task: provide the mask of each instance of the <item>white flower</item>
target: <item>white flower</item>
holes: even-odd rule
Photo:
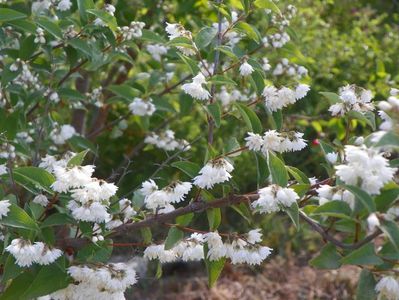
[[[226,160],[222,158],[208,162],[200,171],[200,174],[194,178],[194,184],[201,188],[206,189],[212,188],[216,184],[221,183],[227,181],[232,177],[230,174],[235,168]]]
[[[60,145],[64,144],[67,140],[71,138],[75,135],[76,135],[76,132],[74,127],[68,124],[64,125],[63,124],[60,128],[56,128],[50,133],[50,137],[54,142],[55,144]]]
[[[338,158],[338,153],[334,152],[331,152],[326,154],[326,158],[329,163],[334,164],[337,162]]]
[[[210,98],[210,95],[208,91],[202,87],[202,84],[206,84],[207,83],[204,76],[200,73],[194,77],[192,83],[187,83],[182,85],[182,89],[185,93],[190,95],[194,98],[200,100],[206,100]]]
[[[266,155],[269,150],[277,152],[299,151],[306,147],[306,141],[302,137],[304,133],[294,132],[284,132],[280,133],[274,130],[269,130],[264,133],[263,138],[260,135],[249,132],[248,135],[249,135],[246,139],[247,142],[246,145],[250,150],[257,151],[262,151]]]
[[[169,198],[168,202],[171,203],[177,203],[181,202],[191,189],[193,185],[189,182],[177,182],[175,183],[174,183],[170,186],[166,188],[167,193]]]
[[[40,194],[34,197],[33,202],[38,204],[44,207],[46,207],[47,206],[49,202],[47,198],[47,197],[42,194]]]
[[[72,6],[72,2],[69,0],[62,0],[58,3],[57,8],[57,10],[61,11],[65,11],[69,10]]]
[[[142,189],[141,187],[140,191],[144,196],[148,196],[154,192],[154,191],[158,190],[158,187],[155,182],[151,179],[142,183]]]
[[[151,54],[152,58],[157,61],[161,61],[161,56],[166,54],[168,50],[168,48],[160,44],[155,44],[153,45],[147,45],[146,47],[147,51]]]
[[[8,171],[7,170],[6,164],[0,164],[0,176],[6,174],[7,174]]]
[[[245,61],[246,62],[242,63],[239,69],[240,73],[240,75],[245,77],[246,76],[250,75],[254,70],[252,66]]]
[[[226,256],[227,249],[225,245],[224,245],[221,237],[218,233],[217,231],[215,232],[211,232],[204,234],[204,238],[207,243],[208,247],[208,249],[207,258],[212,261],[218,260],[223,257]]]
[[[341,165],[335,166],[337,176],[344,182],[349,185],[355,185],[359,184],[362,189],[373,195],[379,194],[382,187],[387,183],[393,179],[396,169],[389,166],[389,162],[383,155],[379,153],[377,149],[369,148],[365,146],[357,146],[347,145],[345,148],[345,155],[346,163]]]
[[[164,245],[149,245],[144,251],[144,257],[150,260],[158,259],[161,263],[165,263],[172,262],[177,260],[177,256],[175,252],[172,250],[165,250]]]
[[[280,211],[281,207],[290,207],[299,197],[293,189],[289,188],[284,188],[277,185],[272,185],[258,190],[259,199],[251,203],[252,207],[261,213],[270,213]]]
[[[36,35],[34,41],[34,43],[45,44],[46,42],[46,40],[44,36],[44,30],[40,27],[36,29]]]
[[[47,265],[52,263],[58,259],[62,254],[62,251],[58,249],[53,248],[53,249],[49,248],[47,245],[42,242],[37,242],[34,244],[35,250],[37,253],[37,257],[35,261],[37,263],[41,265]]]
[[[304,84],[300,84],[296,87],[295,92],[295,97],[296,99],[300,99],[304,98],[307,94],[309,92],[310,88],[308,85]]]
[[[156,109],[154,104],[153,104],[151,98],[146,101],[140,98],[134,98],[133,102],[129,104],[129,109],[132,113],[132,114],[140,116],[146,116],[146,115],[150,116],[154,113]]]
[[[390,276],[385,276],[387,277],[382,277],[375,287],[375,289],[380,295],[385,296],[387,300],[398,300],[399,298],[399,285],[398,281],[394,278]]]
[[[144,141],[145,143],[154,145],[159,148],[168,151],[173,151],[177,149],[179,149],[183,151],[186,151],[190,149],[190,147],[187,141],[183,140],[179,140],[175,138],[175,133],[171,130],[165,130],[167,131],[163,131],[158,134],[154,133],[150,133],[145,139]]]
[[[38,256],[37,250],[35,246],[31,244],[31,242],[26,240],[20,239],[18,238],[11,241],[10,245],[5,248],[8,252],[12,254],[16,260],[16,262],[19,266],[24,267],[28,267],[32,265],[37,260]]]
[[[371,103],[372,95],[371,91],[358,87],[354,85],[347,85],[339,89],[339,98],[340,102],[338,102],[330,106],[329,110],[333,116],[341,116],[350,111],[355,111],[363,113],[374,109],[374,105]]]
[[[246,146],[247,146],[249,150],[256,151],[260,151],[263,146],[264,142],[262,137],[258,134],[252,133],[253,132],[248,132],[248,134],[249,136],[245,138],[246,142]]]
[[[262,241],[262,234],[261,229],[255,229],[250,231],[249,231],[247,235],[247,241],[252,244],[258,243]]]
[[[367,221],[368,229],[371,231],[375,230],[380,224],[379,220],[376,214],[374,213],[373,213],[368,216]]]
[[[9,200],[1,200],[0,203],[0,221],[4,216],[5,218],[8,214],[10,209],[8,208],[11,206],[11,202],[10,204]]]

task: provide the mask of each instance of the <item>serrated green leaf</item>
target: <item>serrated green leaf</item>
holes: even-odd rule
[[[54,194],[50,186],[55,180],[54,176],[42,168],[34,167],[28,166],[30,167],[20,167],[13,170],[14,178],[15,182],[20,185],[29,191],[35,194],[43,190],[49,192],[47,193]]]
[[[50,21],[47,19],[43,17],[36,19],[36,23],[46,31],[56,38],[61,39],[62,39],[63,35],[61,30],[55,22]]]
[[[175,246],[179,241],[183,239],[184,235],[183,231],[182,231],[176,227],[171,227],[168,232],[167,239],[166,237],[165,244],[165,250],[169,250]]]
[[[341,264],[363,265],[378,265],[383,263],[383,260],[381,259],[375,254],[374,245],[370,243],[368,243],[360,248],[355,250],[351,252],[340,260]]]
[[[333,244],[329,243],[323,247],[319,255],[310,260],[309,263],[312,266],[319,269],[338,269],[341,265],[340,261],[339,261],[341,257],[338,253],[335,246]]]
[[[235,107],[237,108],[244,120],[249,130],[256,133],[262,133],[263,130],[261,122],[255,112],[251,109],[245,105],[239,103],[235,103]]]
[[[287,186],[288,180],[288,175],[284,162],[273,153],[269,151],[268,156],[268,160],[269,170],[272,177],[272,182],[280,186],[285,187]]]
[[[0,224],[1,224],[12,227],[18,228],[22,228],[35,231],[39,229],[36,223],[23,209],[18,206],[14,204],[10,204],[9,211],[6,217],[4,217],[0,220]]]
[[[171,166],[172,166],[179,169],[185,173],[190,177],[193,178],[198,175],[199,170],[201,169],[200,166],[192,162],[186,161],[179,161],[171,164]]]
[[[203,49],[209,45],[215,37],[217,33],[217,29],[213,27],[204,27],[199,31],[195,37],[194,41],[196,45],[199,49]]]
[[[85,157],[90,150],[88,149],[83,151],[82,151],[74,156],[68,161],[67,166],[70,167],[77,166],[81,166],[83,162]]]
[[[6,22],[9,21],[18,20],[22,19],[27,18],[27,15],[24,14],[14,10],[6,8],[0,8],[0,23]]]

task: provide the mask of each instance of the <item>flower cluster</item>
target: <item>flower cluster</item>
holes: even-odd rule
[[[302,137],[304,133],[294,132],[278,132],[274,130],[269,130],[264,133],[263,137],[258,134],[248,132],[248,137],[245,138],[247,146],[249,150],[258,151],[262,151],[266,156],[268,151],[273,151],[282,153],[285,152],[295,151],[299,151],[306,147],[306,141]]]
[[[268,109],[273,112],[283,108],[289,105],[289,104],[293,104],[297,101],[305,97],[310,89],[308,85],[304,84],[300,84],[293,90],[287,87],[283,87],[279,89],[273,86],[266,86],[263,91],[262,95],[263,95],[265,100],[265,104]]]
[[[216,184],[221,183],[227,181],[232,177],[230,173],[234,170],[234,166],[226,160],[222,158],[220,158],[208,162],[200,171],[200,175],[196,176],[194,179],[194,184],[203,189],[208,189],[212,188]]]
[[[378,292],[380,296],[385,297],[384,299],[391,300],[398,300],[399,298],[399,284],[397,280],[393,277],[389,276],[385,276],[387,277],[382,277],[375,287],[376,292]]]
[[[60,145],[65,144],[66,141],[76,135],[76,132],[74,127],[68,124],[62,125],[63,126],[58,126],[58,124],[55,124],[55,128],[50,132],[50,137],[53,141],[55,144]]]
[[[105,12],[112,16],[114,16],[116,10],[114,6],[110,4],[105,4],[104,7]],[[101,19],[97,17],[94,21],[94,25],[105,27],[108,25]]]
[[[248,98],[247,96],[242,94],[239,90],[235,89],[231,90],[233,91],[229,91],[225,88],[227,87],[222,86],[220,92],[216,94],[216,99],[220,100],[223,107],[227,107],[232,103],[238,101],[243,101],[243,102],[248,100]]]
[[[158,133],[154,133],[156,132],[151,133],[145,138],[144,142],[148,144],[155,145],[157,148],[166,150],[167,151],[173,151],[177,149],[186,151],[190,149],[190,147],[187,141],[183,139],[177,139],[175,138],[175,134],[176,133],[171,130],[168,130]]]
[[[58,249],[51,248],[42,242],[35,242],[33,245],[30,241],[19,238],[11,241],[10,245],[6,247],[6,251],[12,254],[16,260],[17,264],[22,267],[28,267],[35,263],[42,265],[47,265],[52,263],[58,259],[62,255],[62,251]]]
[[[251,204],[253,208],[260,213],[271,213],[280,211],[284,207],[289,208],[299,198],[298,194],[293,190],[294,189],[281,187],[274,184],[267,187],[258,190],[259,198]]]
[[[244,61],[241,65],[239,69],[240,73],[240,75],[246,77],[244,76],[249,76],[254,70],[252,66],[246,61]]]
[[[225,257],[230,259],[232,264],[239,264],[246,263],[252,265],[259,265],[271,254],[272,249],[268,247],[260,245],[262,235],[259,228],[251,231],[244,237],[235,237],[231,243],[224,243],[218,232],[210,232],[203,235],[208,246],[207,258],[212,261],[221,259],[221,258]]]
[[[203,246],[204,242],[204,238],[203,234],[197,233],[193,233],[187,238],[179,242],[172,248],[168,250],[165,250],[165,244],[155,245],[151,245],[146,248],[144,252],[144,257],[150,260],[158,259],[162,263],[166,263],[173,262],[178,260],[187,261],[196,261],[200,260],[204,258]]]
[[[207,83],[203,74],[199,73],[199,74],[194,77],[193,76],[193,81],[190,83],[183,84],[181,88],[187,94],[188,94],[194,98],[200,100],[207,100],[210,98],[210,94],[202,85]]]
[[[132,263],[112,263],[107,265],[87,266],[72,266],[68,268],[68,272],[75,282],[69,285],[66,288],[49,295],[51,299],[63,300],[72,299],[95,299],[99,300],[114,299],[125,299],[124,293],[127,288],[133,285],[137,282],[137,276]]]
[[[383,121],[380,125],[380,130],[385,131],[389,131],[393,129],[394,129],[396,123],[398,123],[394,121],[395,118],[395,120],[399,119],[399,90],[397,89],[392,88],[390,92],[390,95],[386,101],[380,101],[378,104],[378,108],[380,108],[379,115],[382,119]]]
[[[118,27],[118,29],[121,33],[122,37],[123,40],[128,41],[132,40],[134,38],[138,38],[142,36],[142,29],[143,29],[145,25],[146,24],[142,22],[132,21],[129,26]]]
[[[174,210],[173,203],[178,203],[184,200],[185,196],[188,194],[191,189],[192,185],[190,182],[181,182],[177,181],[167,186],[160,190],[156,184],[153,180],[143,182],[140,192],[145,196],[144,202],[147,209],[153,210],[153,212],[166,213]]]
[[[167,53],[168,49],[168,47],[166,47],[160,44],[155,44],[151,45],[147,45],[146,47],[147,51],[151,54],[152,58],[157,61],[161,61],[161,57]]]
[[[72,199],[67,206],[70,210],[73,217],[77,220],[100,223],[105,222],[110,220],[110,215],[107,211],[109,204],[109,199],[116,194],[117,188],[113,183],[109,183],[92,177],[94,170],[94,166],[90,165],[84,166],[75,166],[70,168],[66,167],[67,168],[56,166],[54,168],[54,173],[56,180],[51,186],[54,191],[61,193],[70,192]]]
[[[347,203],[352,209],[354,209],[355,203],[355,196],[350,192],[342,188],[337,187],[333,187],[329,185],[320,185],[316,190],[318,194],[319,200],[319,205],[322,205],[330,201],[343,201]]]
[[[142,100],[144,99],[138,98],[136,97],[129,105],[129,109],[132,113],[132,114],[140,116],[150,116],[154,113],[156,109],[154,104],[153,104],[151,98],[146,101]]]
[[[5,218],[8,214],[10,210],[9,207],[11,206],[11,202],[10,204],[9,200],[1,200],[0,203],[0,221],[4,216]]]
[[[192,40],[192,36],[191,32],[185,29],[181,24],[173,23],[166,23],[167,25],[165,29],[168,35],[169,40],[171,40],[178,37],[185,37],[191,40]],[[195,54],[195,52],[193,49],[179,46],[176,48],[178,49],[184,54],[189,56]],[[193,42],[193,46],[195,47],[195,45]]]
[[[308,71],[305,67],[292,63],[291,64],[287,58],[283,58],[276,66],[272,73],[275,76],[280,76],[285,74],[289,76],[297,76],[300,78],[307,75]]]
[[[389,162],[376,148],[368,148],[365,146],[359,146],[347,145],[345,148],[345,159],[347,163],[335,166],[337,176],[344,182],[349,185],[359,185],[364,190],[373,195],[379,194],[382,187],[387,183],[393,179],[396,169],[389,166]]]
[[[362,113],[373,110],[375,106],[371,103],[372,95],[371,91],[358,87],[354,85],[347,85],[339,89],[339,102],[336,103],[330,106],[329,110],[333,116],[342,116],[347,113],[351,111],[361,112]]]

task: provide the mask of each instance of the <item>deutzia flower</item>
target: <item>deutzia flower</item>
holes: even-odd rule
[[[376,214],[374,213],[372,213],[368,216],[367,221],[368,229],[371,231],[375,230],[380,224],[379,220]]]
[[[284,188],[274,184],[264,188],[258,190],[259,199],[251,203],[252,207],[261,213],[271,213],[275,212],[280,211],[282,207],[290,207],[299,197],[297,193],[293,189],[289,188]]]
[[[358,87],[354,85],[347,85],[339,89],[339,98],[340,102],[338,102],[330,106],[329,110],[333,116],[341,116],[350,111],[355,111],[363,113],[368,111],[372,111],[374,109],[374,105],[371,103],[372,95],[371,91]]]
[[[226,251],[227,251],[226,247],[223,243],[221,236],[219,235],[217,231],[215,232],[210,232],[204,235],[205,240],[208,246],[208,249],[207,258],[212,261],[218,260],[223,257],[226,256]]]
[[[388,300],[398,300],[399,298],[399,284],[397,280],[393,277],[389,276],[385,276],[387,277],[382,277],[375,287],[376,292],[383,296]]]
[[[121,32],[122,36],[122,39],[126,41],[132,40],[134,38],[138,38],[142,36],[142,29],[143,29],[145,25],[146,24],[142,22],[132,21],[129,26],[118,27],[117,29]]]
[[[53,249],[49,248],[47,245],[42,242],[36,242],[34,245],[35,249],[38,254],[36,259],[35,262],[41,265],[48,265],[52,263],[58,259],[62,254],[62,251],[58,249],[53,248]]]
[[[69,0],[62,0],[58,3],[57,8],[57,10],[61,11],[65,11],[69,10],[72,6],[72,2]]]
[[[0,164],[0,176],[6,174],[7,174],[7,169],[6,164]]]
[[[251,75],[254,70],[252,66],[245,61],[246,62],[242,63],[239,69],[240,73],[240,75],[245,77],[246,76]]]
[[[46,42],[46,40],[44,36],[44,30],[40,27],[36,29],[36,36],[34,40],[34,43],[43,44],[47,43]]]
[[[6,251],[7,251],[13,255],[16,260],[16,262],[19,266],[24,267],[28,267],[32,265],[36,261],[38,257],[37,248],[33,245],[32,245],[30,241],[18,238],[19,239],[16,239],[12,240],[10,245],[6,247]]]
[[[8,214],[10,209],[8,208],[11,206],[11,202],[10,204],[9,200],[1,200],[0,203],[0,221],[4,216],[5,218]]]
[[[142,183],[142,189],[141,187],[140,191],[144,196],[148,196],[155,191],[158,190],[158,187],[155,182],[151,179]]]
[[[158,259],[161,263],[165,263],[172,262],[177,260],[177,256],[175,252],[171,249],[169,250],[165,250],[165,246],[163,245],[149,245],[144,251],[144,257],[150,260]]]
[[[304,98],[307,94],[309,92],[310,88],[308,85],[304,84],[300,84],[296,87],[295,92],[295,98],[298,100]]]
[[[355,185],[359,184],[361,188],[370,194],[375,195],[380,193],[380,189],[387,183],[393,179],[396,169],[389,166],[389,161],[376,149],[372,148],[368,148],[365,146],[357,146],[347,145],[345,148],[345,155],[346,163],[341,165],[335,166],[337,176],[344,182],[349,185]]]
[[[227,181],[232,177],[230,174],[235,168],[226,160],[221,158],[209,162],[200,170],[200,174],[194,178],[194,184],[198,186],[203,189],[208,189],[212,188],[216,184],[221,183]]]
[[[268,109],[273,112],[283,108],[290,104],[294,104],[297,100],[301,99],[306,96],[306,95],[310,89],[307,85],[303,84],[299,84],[294,91],[286,87],[282,87],[281,89],[277,89],[276,87],[272,86],[266,86],[263,91],[262,94],[265,100],[265,104]]]
[[[169,40],[171,40],[178,37],[185,37],[191,40],[192,40],[192,36],[191,32],[187,30],[180,24],[175,23],[173,24],[169,23],[165,23],[167,24],[165,30],[168,34]],[[179,46],[176,48],[178,49],[184,54],[189,56],[195,54],[195,52],[193,49]],[[195,48],[195,45],[193,41],[192,44]]]
[[[140,98],[134,98],[133,102],[129,104],[129,109],[132,113],[132,114],[140,116],[146,116],[146,115],[150,116],[154,113],[156,109],[154,104],[153,104],[151,98],[146,101]]]
[[[333,187],[329,185],[321,185],[315,190],[318,194],[319,198],[319,205],[322,205],[330,201],[343,201],[347,203],[349,205],[351,209],[354,209],[355,203],[355,196],[350,192],[342,188],[338,187]]]
[[[145,139],[144,141],[145,143],[154,145],[158,148],[163,149],[167,151],[173,151],[177,149],[184,151],[190,150],[190,146],[186,140],[181,139],[177,139],[175,138],[175,134],[176,133],[171,130],[168,130],[161,132],[158,134],[154,133],[150,133]]]
[[[200,73],[194,77],[192,83],[187,83],[182,85],[182,90],[187,94],[188,94],[194,98],[200,100],[206,100],[210,98],[210,96],[209,92],[205,89],[204,89],[202,85],[207,83],[204,76]]]
[[[334,152],[331,152],[326,154],[326,158],[329,163],[334,164],[337,162],[338,158],[338,153]]]
[[[55,128],[51,131],[50,136],[50,137],[53,141],[55,144],[60,145],[65,144],[66,141],[76,135],[76,132],[74,127],[68,124],[64,125],[63,125],[59,128]]]
[[[160,44],[155,44],[153,45],[147,45],[146,47],[147,51],[151,54],[152,58],[157,61],[161,61],[161,56],[166,54],[168,50],[168,48]]]
[[[42,195],[44,194],[40,194],[34,197],[33,202],[42,206],[45,207],[47,206],[49,202],[46,196]]]
[[[269,130],[264,133],[263,138],[258,134],[248,132],[249,136],[245,138],[248,149],[254,151],[262,151],[266,155],[269,150],[282,153],[292,151],[297,151],[301,150],[306,147],[306,141],[302,137],[304,133],[294,132],[282,132],[280,133],[274,130]]]

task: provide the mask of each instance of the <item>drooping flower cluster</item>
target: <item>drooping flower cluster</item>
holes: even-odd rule
[[[95,299],[99,300],[114,299],[125,299],[124,293],[127,288],[133,285],[137,282],[137,276],[132,263],[112,263],[107,265],[87,266],[72,266],[68,268],[68,272],[75,282],[71,284],[66,288],[49,295],[51,299],[63,300],[74,299]]]
[[[154,132],[149,134],[145,139],[144,142],[148,144],[155,145],[157,148],[166,150],[167,151],[173,151],[177,149],[186,151],[190,149],[190,146],[186,140],[182,139],[176,139],[175,136],[175,132],[171,130],[165,130],[165,131],[158,133],[158,134]]]
[[[240,75],[246,77],[244,76],[249,76],[254,70],[252,66],[246,61],[244,61],[241,65],[239,69],[240,73]]]
[[[225,32],[224,37],[227,41],[226,43],[232,46],[232,47],[236,44],[241,40],[242,36],[243,35],[238,32],[233,30],[227,30],[231,24],[226,18],[224,18],[220,25],[221,27],[221,32]],[[231,14],[231,21],[232,23],[237,22],[238,17],[238,13],[236,11],[232,11]],[[212,26],[215,30],[218,30],[219,26],[219,24],[217,23],[213,23]]]
[[[228,106],[232,103],[237,101],[241,101],[245,102],[249,99],[246,95],[242,94],[239,90],[235,89],[228,91],[225,86],[222,86],[220,92],[216,94],[216,99],[220,100],[223,107],[227,107]]]
[[[1,200],[0,203],[0,221],[4,216],[5,218],[8,214],[10,210],[9,207],[11,206],[11,202],[10,204],[9,200]]]
[[[151,54],[152,58],[157,61],[161,61],[161,57],[167,53],[168,49],[168,47],[166,47],[160,44],[155,44],[151,45],[147,45],[146,47],[147,51]]]
[[[389,166],[389,162],[376,148],[368,148],[365,146],[359,146],[347,145],[345,148],[345,159],[347,163],[335,166],[337,176],[344,182],[349,185],[359,185],[364,190],[373,195],[379,194],[382,187],[387,183],[393,179],[396,169]]]
[[[50,133],[50,137],[53,141],[55,144],[60,145],[65,144],[66,141],[76,135],[76,132],[74,127],[68,124],[63,125],[59,127],[56,123],[55,127]]]
[[[203,74],[200,73],[194,77],[193,78],[193,82],[189,83],[183,84],[181,88],[187,94],[188,94],[194,98],[200,100],[206,100],[210,98],[210,94],[202,85],[207,83]]]
[[[129,105],[129,109],[132,113],[132,114],[140,116],[150,116],[154,113],[156,109],[154,104],[152,103],[152,99],[148,99],[147,101],[142,100],[144,99],[138,98],[136,97]]]
[[[268,247],[260,245],[262,235],[259,228],[251,231],[244,237],[235,237],[231,243],[224,243],[218,232],[210,232],[203,235],[208,246],[207,258],[212,261],[218,260],[224,257],[229,258],[232,264],[240,264],[244,263],[252,265],[257,265],[262,263],[271,253],[272,249]]]
[[[398,300],[399,298],[399,284],[397,280],[394,277],[390,276],[384,276],[386,277],[382,277],[375,287],[376,292],[381,296],[386,298],[383,299],[392,300]]]
[[[107,211],[109,204],[109,199],[116,194],[117,188],[113,183],[109,183],[92,177],[94,170],[94,166],[90,165],[84,166],[75,166],[71,168],[54,166],[54,173],[56,180],[51,186],[54,191],[61,193],[67,192],[71,193],[72,200],[70,200],[67,206],[70,210],[73,217],[77,220],[100,223],[110,221],[110,215]]]
[[[245,138],[248,149],[254,151],[262,151],[266,156],[268,151],[273,151],[282,153],[285,152],[295,151],[299,151],[306,147],[306,141],[302,137],[304,133],[294,132],[278,132],[274,130],[270,130],[265,132],[263,136],[251,132],[247,132],[249,136]]]
[[[58,249],[51,248],[42,242],[36,242],[33,244],[28,240],[19,238],[11,241],[10,245],[6,247],[6,251],[12,254],[16,260],[17,264],[22,267],[28,267],[35,263],[42,265],[47,265],[52,263],[58,259],[62,255],[62,251]]]
[[[178,37],[185,37],[191,40],[192,40],[192,36],[191,32],[185,29],[181,24],[173,23],[166,23],[167,25],[165,29],[168,35],[169,40],[171,40]],[[195,52],[193,49],[180,46],[176,47],[184,54],[189,56],[195,54]],[[193,41],[192,44],[194,48],[195,46],[194,42]]]
[[[232,177],[230,173],[234,170],[234,166],[226,160],[221,158],[214,160],[210,161],[200,170],[199,175],[194,178],[194,184],[198,186],[203,189],[208,189],[212,188],[216,184],[221,183],[227,181]]]
[[[203,249],[204,238],[203,234],[197,233],[193,233],[187,238],[179,242],[172,248],[168,250],[165,250],[165,244],[155,245],[151,245],[146,248],[144,252],[144,257],[150,260],[158,259],[162,263],[166,263],[173,262],[178,260],[187,261],[196,261],[200,260],[204,258],[204,254]]]
[[[266,187],[258,190],[259,199],[251,203],[253,208],[260,213],[271,213],[280,211],[283,207],[289,208],[299,198],[298,194],[293,190],[294,189],[281,187],[275,184]]]
[[[300,84],[293,90],[287,87],[283,87],[279,89],[273,86],[266,86],[263,91],[262,95],[263,95],[265,100],[265,104],[268,109],[273,112],[283,108],[291,104],[293,104],[297,101],[305,97],[310,89],[308,85],[304,84]]]
[[[350,192],[342,188],[330,186],[331,185],[321,185],[316,190],[318,194],[319,198],[319,205],[322,205],[330,201],[343,201],[347,203],[351,208],[352,209],[354,209],[355,203],[355,196]]]
[[[339,89],[339,99],[340,101],[330,106],[329,110],[333,116],[342,116],[350,111],[354,111],[363,113],[368,111],[372,111],[374,109],[374,105],[371,103],[372,95],[371,91],[358,87],[354,85],[347,85]]]
[[[36,29],[36,35],[34,41],[34,43],[41,44],[45,44],[46,42],[46,40],[44,34],[44,30],[40,27]]]
[[[157,184],[152,180],[143,182],[140,192],[145,196],[144,201],[146,208],[159,213],[166,213],[174,210],[173,203],[178,203],[184,200],[185,196],[188,194],[191,189],[192,185],[190,182],[182,182],[178,181],[171,184],[159,190]]]
[[[118,27],[117,29],[121,32],[122,38],[125,41],[129,41],[133,39],[134,38],[138,38],[142,36],[142,29],[143,29],[145,25],[146,24],[142,22],[132,21],[129,26]]]

